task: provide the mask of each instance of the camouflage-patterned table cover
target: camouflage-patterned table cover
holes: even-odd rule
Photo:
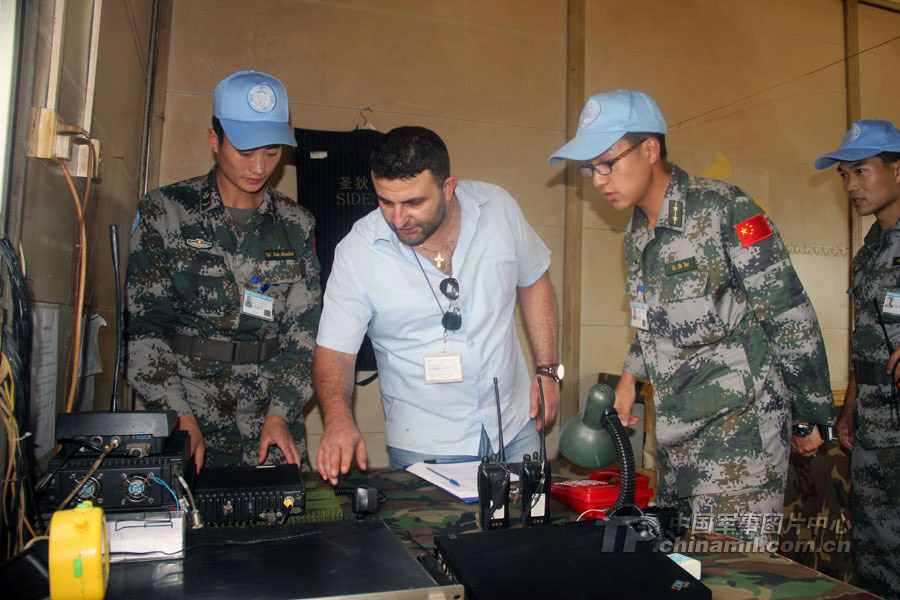
[[[710,588],[714,599],[850,599],[873,599],[877,597],[777,554],[762,552],[723,552],[685,553],[702,562],[702,582]],[[386,494],[387,498],[378,511],[378,516],[393,529],[414,555],[432,551],[434,535],[458,534],[478,530],[477,503],[468,504],[406,471],[377,470],[365,472],[354,471],[342,478],[341,483],[371,486]],[[587,477],[586,472],[561,461],[553,461],[553,481]],[[550,509],[555,522],[573,521],[578,517],[575,511],[552,499]],[[698,538],[712,541],[729,539],[714,533],[696,534]],[[345,498],[345,518],[356,518],[350,510],[349,499]],[[520,512],[511,508],[511,522],[515,522]]]

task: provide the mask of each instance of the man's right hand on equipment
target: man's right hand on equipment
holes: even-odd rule
[[[188,414],[179,418],[176,422],[176,429],[187,431],[189,435],[189,444],[190,456],[194,459],[197,474],[203,466],[205,454],[205,444],[202,432],[193,414]]]
[[[366,444],[358,428],[351,417],[342,416],[334,419],[330,419],[325,423],[324,430],[317,452],[316,463],[317,468],[322,478],[329,481],[332,485],[336,485],[340,474],[346,474],[349,470],[354,455],[361,470],[366,470]]]

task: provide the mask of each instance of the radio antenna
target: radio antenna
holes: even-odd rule
[[[122,294],[120,278],[120,266],[119,249],[118,226],[114,224],[109,226],[111,256],[114,273],[116,308],[116,334],[115,367],[113,371],[113,383],[110,404],[110,411],[115,413],[118,409],[118,385],[121,369],[123,342],[123,321]]]
[[[500,447],[499,450],[499,460],[501,463],[505,463],[505,454],[502,430],[502,421],[500,403],[499,386],[497,377],[493,377],[498,418],[499,442]]]
[[[541,430],[541,453],[540,458],[543,462],[546,456],[546,444],[545,435],[546,431],[545,414],[545,403],[541,377],[538,375],[537,380],[538,384],[541,404],[540,408],[541,412],[541,421],[542,425]]]

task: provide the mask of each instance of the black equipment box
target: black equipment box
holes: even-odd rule
[[[292,509],[293,514],[302,513],[305,507],[305,490],[299,466],[290,464],[273,466],[245,466],[201,469],[194,491],[194,497],[205,525],[246,525],[282,519],[285,510]],[[287,499],[289,506],[284,505]]]
[[[630,547],[632,551],[624,550],[621,542],[627,538],[621,527],[605,527],[602,521],[593,520],[558,525],[474,532],[456,535],[434,537],[436,559],[451,580],[464,585],[466,600],[493,600],[497,598],[515,598],[519,600],[557,598],[576,599],[617,598],[675,598],[683,600],[711,598],[711,591],[665,555],[652,549],[652,543],[642,542]],[[607,535],[614,536],[614,544],[604,541]],[[603,552],[603,547],[619,550]]]
[[[228,527],[208,527],[186,530],[184,559],[162,561],[129,561],[111,564],[107,597],[162,600],[219,600],[225,598],[252,598],[256,600],[276,600],[316,598],[388,600],[407,599],[451,600],[462,598],[462,586],[438,586],[383,521],[374,518],[278,526]]]
[[[56,441],[61,443],[64,451],[72,447],[84,448],[78,444],[67,440],[73,440],[109,451],[113,454],[140,457],[162,453],[177,420],[175,411],[148,411],[135,410],[114,412],[100,411],[61,413],[57,416],[55,434]],[[115,438],[119,445],[114,449],[109,448]]]
[[[176,475],[180,473],[191,486],[195,472],[194,464],[189,454],[188,432],[174,430],[160,453],[151,456],[137,457],[110,455],[104,459],[82,488],[69,503],[68,508],[88,499],[106,511],[114,512],[177,508],[178,504],[171,491],[157,481],[161,480],[176,493],[181,493],[182,487]],[[49,472],[54,473],[40,507],[46,512],[53,511],[89,471],[100,454],[91,450],[74,453],[72,458],[66,460],[61,452],[49,462]]]

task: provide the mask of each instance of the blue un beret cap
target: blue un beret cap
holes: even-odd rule
[[[816,169],[823,170],[841,161],[859,161],[884,152],[900,152],[900,131],[889,121],[872,119],[855,121],[844,137],[838,149],[817,159],[815,163]]]
[[[650,96],[642,92],[627,90],[617,91],[595,95],[589,98],[582,111],[576,136],[553,154],[548,160],[552,164],[567,159],[584,161],[592,159],[604,153],[627,133],[659,133],[665,135],[667,131],[666,123],[659,108]]]
[[[297,146],[289,120],[289,110],[287,92],[281,81],[270,75],[253,70],[234,72],[220,81],[217,85],[214,92],[213,115],[219,119],[230,142],[237,150],[245,150],[277,144]]]

